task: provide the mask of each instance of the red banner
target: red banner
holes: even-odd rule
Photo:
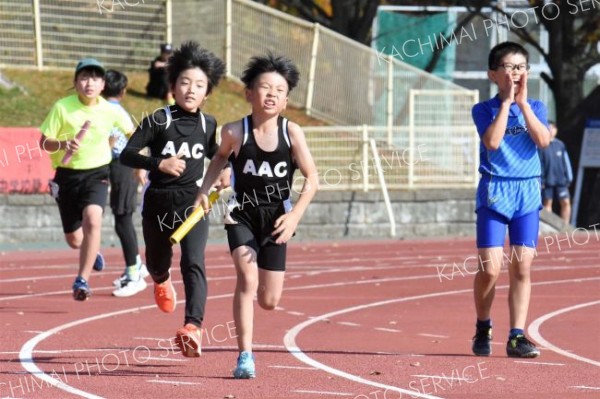
[[[48,154],[39,145],[41,134],[38,128],[0,128],[0,194],[17,193],[25,194],[48,193],[48,182],[53,178],[54,174]]]

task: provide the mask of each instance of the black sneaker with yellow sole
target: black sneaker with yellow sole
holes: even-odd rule
[[[524,335],[518,335],[508,340],[506,348],[507,354],[509,357],[526,358],[534,358],[539,356],[540,352],[533,343],[528,340]]]

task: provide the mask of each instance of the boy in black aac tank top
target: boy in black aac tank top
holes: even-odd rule
[[[263,57],[255,57],[251,59],[242,76],[246,97],[252,108],[252,114],[240,120],[224,125],[221,134],[221,143],[209,166],[196,203],[208,209],[208,191],[229,159],[232,169],[232,186],[235,192],[236,203],[233,210],[226,217],[226,226],[231,253],[237,272],[237,282],[233,305],[239,351],[237,365],[233,372],[234,378],[254,378],[256,374],[252,351],[253,299],[257,295],[259,305],[266,310],[272,310],[277,306],[282,293],[285,269],[286,243],[292,236],[303,214],[318,189],[318,178],[315,165],[300,127],[280,116],[287,104],[289,92],[297,85],[299,74],[290,59],[269,54]],[[296,166],[304,177],[304,183],[297,202],[293,209],[290,200],[293,174]]]

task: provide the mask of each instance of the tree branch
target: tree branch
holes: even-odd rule
[[[282,4],[287,6],[297,11],[303,18],[308,20],[312,22],[315,22],[327,27],[331,27],[331,16],[327,15],[325,11],[313,1],[289,0],[280,0]]]
[[[540,54],[544,55],[545,53],[543,49],[537,41],[531,34],[528,30],[524,28],[513,30],[509,30],[527,43],[534,47]],[[495,5],[491,5],[492,9],[506,17],[509,21],[511,16],[506,12]],[[504,29],[508,29],[505,26]]]
[[[549,75],[544,72],[542,72],[541,71],[540,76],[546,83],[551,90],[552,91],[554,92],[555,88],[555,80],[549,76]]]
[[[472,20],[476,16],[476,12],[470,12],[463,17],[461,21],[458,22],[449,37],[450,39],[449,41],[447,36],[443,36],[446,43],[451,42],[452,37],[456,37],[456,34],[460,32],[466,24]],[[434,51],[431,58],[428,63],[424,69],[427,72],[432,73],[440,59],[443,52],[445,51],[446,47],[442,47],[442,49],[438,49]]]
[[[323,8],[318,5],[315,1],[297,0],[279,0],[283,3],[289,6],[294,8],[300,12],[304,15],[307,15],[313,18],[322,18],[329,19],[332,17],[327,14]]]
[[[373,20],[376,14],[378,6],[378,1],[369,1],[365,10],[362,16],[362,24],[360,25],[356,35],[362,43],[366,43],[372,26]]]

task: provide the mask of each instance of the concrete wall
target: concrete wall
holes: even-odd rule
[[[333,239],[366,237],[373,238],[389,238],[390,224],[380,192],[320,192],[309,208],[302,221],[297,233],[297,239]],[[391,192],[392,207],[396,218],[397,237],[403,238],[454,235],[474,235],[473,190],[422,190],[407,192]],[[58,209],[53,199],[47,195],[0,195],[0,242],[9,243],[63,241],[63,236]],[[113,219],[111,211],[107,206],[104,217],[103,236],[103,245],[118,242],[113,229]],[[214,239],[225,239],[225,233],[220,224],[222,212],[215,211],[211,218],[212,227],[210,236]],[[141,237],[141,219],[139,212],[135,212],[134,221]]]
[[[381,192],[319,192],[303,218],[296,236],[296,240],[359,238],[390,238],[390,225]],[[406,238],[456,236],[475,236],[474,189],[452,190],[426,190],[389,192],[396,221],[397,238]],[[57,205],[49,195],[2,195],[0,199],[0,244],[10,244],[62,242],[63,236]],[[120,245],[113,229],[114,224],[111,210],[107,207],[105,212],[103,230],[103,245]],[[216,208],[211,217],[210,239],[225,241],[226,235],[221,223],[222,212]],[[558,226],[555,215],[544,215],[540,226],[543,233],[549,233],[561,230],[565,226]],[[141,242],[141,218],[139,212],[135,213],[134,220]]]

